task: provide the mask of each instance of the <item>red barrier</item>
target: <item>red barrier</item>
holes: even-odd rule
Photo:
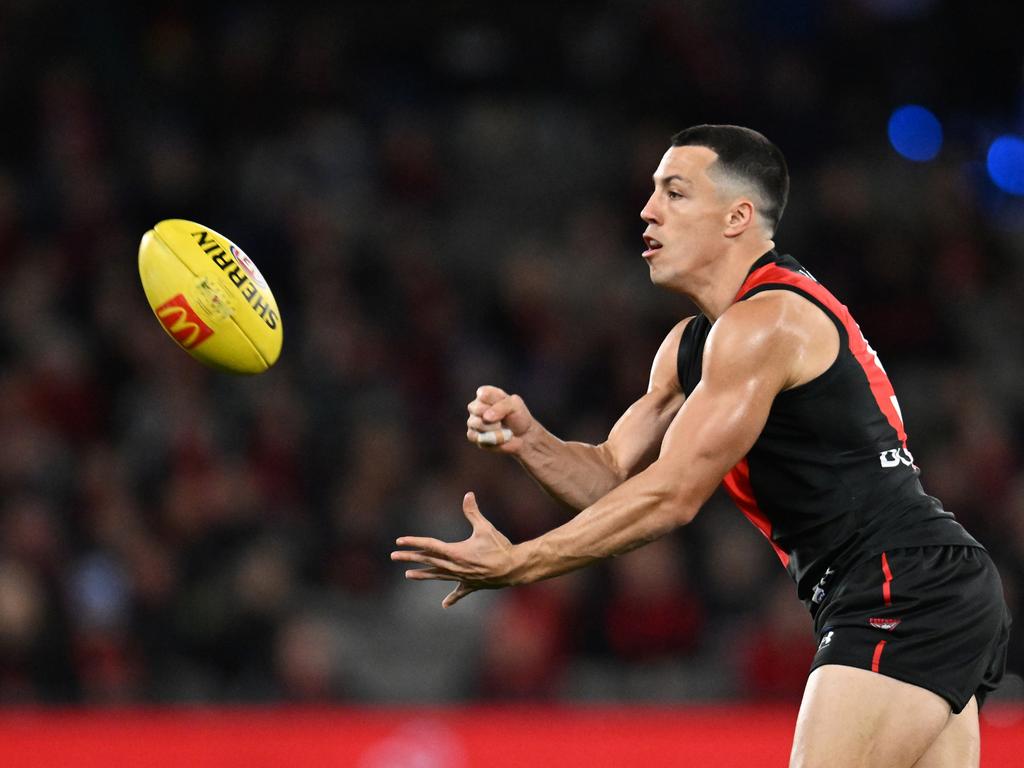
[[[579,708],[354,709],[152,710],[67,712],[37,711],[0,711],[0,764],[5,768],[72,766],[79,768],[275,768],[279,766],[377,768],[478,768],[643,766],[647,768],[674,766],[786,766],[796,712],[791,708],[730,707],[630,708],[593,707]],[[1021,766],[1024,753],[1024,710],[992,709],[984,719],[982,767]]]

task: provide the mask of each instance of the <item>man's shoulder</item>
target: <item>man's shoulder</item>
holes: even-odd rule
[[[802,341],[790,302],[783,296],[766,295],[762,298],[737,303],[729,307],[710,328],[704,350],[705,366],[713,357],[725,361],[755,358],[777,358],[780,353],[789,353],[796,342]]]
[[[763,290],[729,306],[711,329],[717,337],[729,333],[753,334],[758,337],[771,336],[780,332],[785,332],[790,325],[801,320],[809,305],[808,301],[798,293],[782,288],[767,287]]]
[[[838,352],[839,338],[834,324],[821,308],[796,292],[785,290],[766,290],[744,301],[735,303],[720,317],[709,333],[704,352],[704,364],[706,368],[716,360],[721,366],[752,367],[770,367],[780,378],[784,389],[814,378],[830,366]]]

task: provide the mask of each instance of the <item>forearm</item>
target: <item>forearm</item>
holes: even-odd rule
[[[616,466],[610,454],[604,447],[578,442],[562,441],[537,423],[516,458],[521,465],[550,496],[575,510],[581,510],[596,502],[622,483],[626,474]]]
[[[621,484],[594,504],[589,506],[568,522],[535,539],[516,545],[516,563],[512,583],[529,583],[557,576],[585,566],[597,560],[626,553],[660,537],[693,519],[700,505],[696,497],[688,498],[680,492],[678,478],[666,477],[664,472],[653,467]]]

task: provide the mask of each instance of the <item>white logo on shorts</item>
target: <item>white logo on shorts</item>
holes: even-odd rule
[[[828,567],[825,573],[814,588],[811,600],[813,604],[821,604],[827,593],[825,588],[831,576],[835,573],[834,569]]]
[[[886,469],[901,466],[913,466],[914,460],[912,455],[906,447],[896,449],[892,449],[881,452],[879,456],[881,467]]]
[[[818,647],[818,651],[820,651],[831,643],[834,631],[830,630],[823,636],[821,641]]]

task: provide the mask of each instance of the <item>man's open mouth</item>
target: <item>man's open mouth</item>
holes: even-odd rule
[[[644,235],[643,238],[645,244],[648,248],[641,254],[645,257],[649,256],[659,249],[663,247],[662,243],[656,239],[648,235]]]

